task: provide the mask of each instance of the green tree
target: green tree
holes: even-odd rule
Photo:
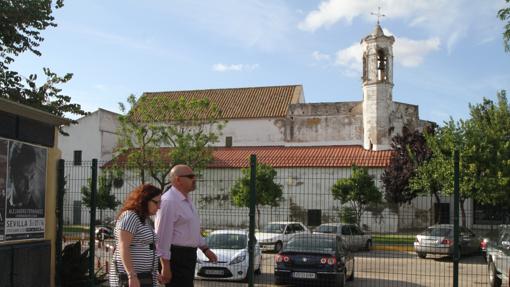
[[[384,185],[384,194],[386,201],[399,204],[408,203],[420,193],[420,190],[412,189],[409,184],[409,180],[414,176],[419,165],[431,158],[432,152],[426,143],[425,135],[419,131],[410,131],[404,127],[402,135],[397,135],[392,138],[392,149],[393,151],[389,166],[385,168],[381,178]],[[433,133],[435,128],[431,127],[425,129],[424,133]]]
[[[112,172],[108,171],[98,177],[96,200],[96,207],[100,212],[100,222],[103,223],[103,211],[108,209],[115,210],[117,206],[121,204],[121,202],[116,200],[115,195],[111,193],[113,184],[114,177]],[[84,205],[90,208],[91,206],[91,187],[92,181],[90,177],[88,180],[88,185],[82,186],[81,191],[82,197],[82,201]]]
[[[459,180],[460,204],[462,216],[462,224],[466,225],[466,216],[464,205],[465,199],[472,198],[478,202],[493,205],[499,203],[506,204],[510,203],[510,196],[507,191],[510,187],[510,124],[510,109],[504,90],[498,94],[498,104],[485,98],[481,104],[470,105],[470,116],[469,120],[454,122],[452,119],[439,129],[435,136],[427,138],[427,143],[433,151],[433,158],[418,168],[417,175],[410,181],[413,188],[424,190],[440,190],[447,195],[453,195],[453,182],[454,172],[453,151],[458,148],[460,156],[459,161],[460,169]]]
[[[356,223],[360,225],[361,217],[366,210],[369,204],[381,203],[382,195],[375,185],[373,177],[369,175],[367,169],[353,165],[352,168],[352,176],[349,178],[344,178],[338,179],[331,189],[334,199],[340,200],[343,203],[349,203],[352,210],[354,210],[356,218]]]
[[[257,227],[260,228],[260,210],[259,206],[266,206],[277,207],[282,198],[282,185],[275,183],[274,179],[277,174],[276,170],[270,166],[265,164],[258,164],[256,168],[256,204],[255,204],[257,212]],[[231,190],[231,200],[234,205],[240,207],[249,207],[250,189],[250,183],[251,173],[249,168],[242,169],[242,177],[235,182]]]
[[[29,0],[21,0],[17,1],[0,1],[0,52],[0,97],[34,107],[58,116],[62,116],[66,113],[81,115],[88,114],[82,110],[80,105],[72,103],[69,96],[61,94],[61,89],[56,86],[70,81],[73,75],[69,73],[61,77],[54,73],[48,68],[43,69],[46,80],[38,86],[36,74],[31,74],[26,77],[8,68],[20,54],[28,51],[38,56],[42,54],[37,50],[44,39],[40,33],[48,28],[57,26],[52,15],[53,9],[63,8],[63,0],[54,1],[50,0],[33,1]]]
[[[503,21],[507,21],[504,27],[503,37],[505,50],[506,52],[510,52],[510,7],[506,7],[499,10],[497,14],[498,18]],[[510,3],[510,0],[504,0],[508,3]]]
[[[465,168],[468,170],[471,177],[468,179],[469,189],[473,190],[474,198],[481,203],[494,205],[498,203],[501,204],[510,204],[510,196],[508,192],[510,189],[510,108],[505,91],[500,91],[497,96],[497,103],[484,98],[482,104],[470,105],[470,118],[465,124],[466,149],[462,150],[466,164]]]
[[[124,115],[119,116],[120,125],[118,131],[119,135],[116,156],[126,156],[126,167],[137,168],[141,184],[147,182],[149,176],[153,179],[163,188],[169,183],[167,176],[173,166],[177,164],[187,164],[198,173],[205,168],[212,158],[212,152],[209,146],[217,141],[224,124],[220,119],[221,114],[215,104],[206,99],[195,99],[187,100],[181,97],[177,100],[162,98],[157,99],[143,96],[137,101],[132,94],[127,100],[130,105],[129,110],[120,102],[120,108]],[[163,115],[169,115],[166,119]]]
[[[466,137],[466,121],[460,121],[456,122],[451,118],[443,127],[439,128],[435,135],[427,137],[427,143],[433,152],[433,157],[418,168],[416,176],[411,179],[411,185],[413,189],[428,191],[435,195],[438,199],[440,193],[449,196],[453,195],[454,189],[454,161],[453,154],[456,149],[460,151],[459,164],[459,197],[462,218],[462,225],[465,226],[466,222],[466,215],[464,205],[466,199],[475,197],[477,193],[472,187],[474,176],[473,170],[467,168],[470,164],[467,160],[467,151],[470,147],[472,141],[468,141]]]

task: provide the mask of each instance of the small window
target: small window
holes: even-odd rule
[[[351,235],[351,232],[349,226],[347,226],[343,225],[341,231],[342,235]]]
[[[80,150],[75,150],[74,153],[73,161],[74,165],[81,165],[82,163],[82,151]]]
[[[301,232],[305,230],[300,224],[295,224],[294,226],[295,232]]]
[[[227,136],[226,139],[226,147],[232,147],[232,136]]]

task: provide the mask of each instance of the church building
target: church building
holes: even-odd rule
[[[318,103],[306,103],[302,85],[215,89],[143,93],[143,97],[153,100],[176,100],[182,97],[186,99],[196,99],[207,98],[218,106],[224,120],[228,121],[222,133],[223,137],[218,146],[233,147],[281,146],[286,147],[327,146],[334,146],[340,149],[347,146],[357,146],[369,151],[379,151],[390,150],[391,139],[395,135],[401,133],[404,126],[410,130],[422,129],[428,122],[419,119],[418,106],[393,101],[393,49],[394,37],[385,35],[378,23],[373,32],[361,40],[363,55],[363,68],[362,83],[363,97],[362,101]],[[163,112],[158,120],[165,122],[172,122],[172,115]]]
[[[256,154],[258,162],[266,163],[276,169],[284,192],[283,210],[288,211],[281,218],[297,218],[290,211],[298,206],[301,211],[320,210],[325,218],[334,218],[343,204],[331,199],[331,187],[338,178],[350,177],[352,165],[365,167],[374,178],[377,186],[382,191],[381,175],[391,158],[391,141],[393,136],[402,133],[403,129],[420,130],[432,123],[420,119],[418,106],[393,101],[393,51],[394,37],[385,35],[378,22],[372,33],[362,39],[360,44],[363,52],[362,99],[348,102],[306,103],[302,85],[296,85],[157,92],[145,92],[135,108],[147,109],[150,105],[139,107],[149,102],[201,99],[206,98],[215,103],[221,112],[221,118],[227,121],[220,140],[213,148],[213,160],[205,171],[205,175],[232,181],[240,176],[240,168],[249,166],[249,154]],[[383,210],[385,220],[377,220],[369,213],[361,219],[365,227],[374,230],[393,232],[404,226],[425,226],[429,223],[427,218],[417,218],[414,214],[431,210],[429,205],[420,211],[414,207],[404,211],[407,216],[401,217],[388,209]],[[198,190],[206,192],[205,198],[229,198],[230,186],[221,186],[204,180]],[[150,111],[156,122],[172,124],[172,113],[159,110]],[[229,217],[212,215],[206,217],[204,224],[211,226],[225,223]],[[208,203],[204,208],[215,208]],[[219,209],[233,208],[225,205]],[[224,176],[227,169],[230,175]],[[270,221],[269,217],[262,222]]]

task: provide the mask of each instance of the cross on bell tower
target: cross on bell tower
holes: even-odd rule
[[[381,17],[385,17],[386,15],[381,13],[381,8],[380,5],[378,8],[378,12],[377,13],[373,12],[371,12],[371,15],[377,16],[377,25],[381,24],[380,23],[380,19]]]

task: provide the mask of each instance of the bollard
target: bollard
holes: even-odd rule
[[[108,274],[109,274],[109,268],[108,259],[105,259],[105,273]]]

